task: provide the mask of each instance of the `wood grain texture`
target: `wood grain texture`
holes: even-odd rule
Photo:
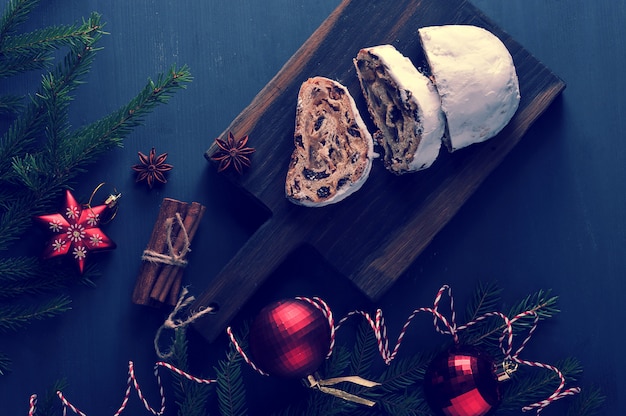
[[[195,328],[211,341],[218,335],[257,288],[293,250],[305,244],[314,247],[324,258],[372,299],[377,299],[391,286],[519,141],[531,125],[565,87],[563,82],[473,6],[463,0],[402,0],[391,3],[383,0],[345,0],[304,44],[228,128],[237,137],[250,135],[249,145],[256,148],[251,169],[242,177],[232,176],[233,183],[252,195],[271,211],[271,216],[210,283],[192,307],[197,309],[213,303],[220,306],[219,312],[196,323]],[[518,73],[522,98],[519,110],[506,128],[496,137],[487,142],[450,154],[443,151],[433,166],[426,171],[397,177],[387,172],[379,161],[374,165],[369,179],[360,191],[338,204],[316,209],[295,206],[284,198],[284,181],[292,150],[296,99],[300,84],[312,76],[321,75],[338,80],[350,90],[363,116],[367,116],[367,111],[351,60],[360,48],[387,43],[392,44],[418,66],[426,65],[417,34],[417,27],[444,24],[469,24],[484,27],[500,37],[512,54]],[[217,149],[212,146],[205,155],[210,159]]]

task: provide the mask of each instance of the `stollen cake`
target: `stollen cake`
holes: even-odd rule
[[[431,80],[417,70],[410,60],[404,56],[391,45],[382,45],[361,49],[353,61],[370,114],[378,130],[375,135],[376,141],[384,150],[384,164],[388,170],[398,175],[429,168],[436,159],[439,153],[445,128],[445,119],[442,112],[440,98]]]
[[[518,79],[512,57],[504,44],[492,33],[482,28],[468,25],[447,25],[426,27],[418,29],[419,38],[437,89],[441,98],[441,104],[447,120],[447,133],[444,140],[449,150],[453,151],[488,139],[499,133],[509,122],[519,106],[520,96]]]
[[[338,202],[360,189],[368,177],[375,157],[373,139],[361,117],[354,101],[347,88],[335,81],[324,77],[313,77],[302,83],[297,99],[294,144],[295,148],[292,153],[285,184],[285,196],[295,204],[313,207],[319,207]]]

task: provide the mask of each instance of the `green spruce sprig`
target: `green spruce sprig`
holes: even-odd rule
[[[0,49],[1,51],[8,37],[17,30],[18,27],[27,20],[31,12],[39,2],[39,0],[9,0],[0,20]]]
[[[0,301],[6,301],[28,295],[40,295],[56,291],[79,283],[91,287],[95,286],[93,279],[98,273],[92,265],[87,266],[84,274],[77,276],[56,261],[44,261],[32,256],[19,256],[0,259]],[[4,305],[0,304],[0,316],[12,313]]]
[[[0,353],[0,375],[5,375],[6,373],[10,368],[12,361],[9,356],[1,352]]]
[[[491,317],[482,322],[467,329],[460,334],[461,342],[471,345],[481,345],[493,355],[499,358],[499,340],[506,326],[502,319],[495,317]],[[541,290],[533,294],[529,295],[510,308],[506,315],[512,317],[525,311],[531,311],[536,313],[541,321],[548,319],[560,312],[557,306],[558,296],[552,296],[550,290]],[[466,312],[466,316],[473,320],[487,312],[498,310],[497,308],[489,310],[487,308],[501,302],[501,291],[496,289],[493,283],[489,285],[479,285],[476,293]],[[534,317],[530,315],[516,321],[512,327],[514,336],[519,335],[533,326]]]
[[[23,328],[32,321],[48,319],[59,315],[71,309],[71,299],[66,295],[60,295],[47,299],[39,303],[33,303],[13,305],[13,307],[7,307],[3,308],[3,313],[0,317],[0,332],[5,332],[16,331]]]
[[[178,408],[177,416],[205,416],[210,391],[212,386],[210,385],[197,383],[177,374],[173,374],[175,380],[174,384],[176,401]],[[178,368],[189,373],[188,352],[188,344],[185,328],[178,328],[175,332],[174,343],[172,349],[173,355],[171,359],[171,363]]]
[[[379,356],[378,350],[376,342],[372,341],[373,337],[370,325],[364,320],[358,327],[353,350],[351,355],[350,370],[349,370],[351,374],[359,374],[366,378],[372,377],[372,365],[376,357]]]
[[[93,13],[79,24],[53,26],[27,33],[18,33],[18,29],[39,2],[34,0],[9,0],[0,20],[0,79],[35,69],[46,69],[39,88],[24,102],[15,95],[0,97],[0,114],[13,117],[8,129],[0,134],[0,251],[7,251],[32,225],[31,218],[53,208],[53,204],[65,188],[71,188],[78,175],[109,150],[120,145],[125,137],[144,121],[145,117],[157,106],[167,102],[174,92],[186,86],[192,79],[187,67],[178,68],[174,66],[165,74],[159,75],[156,81],[149,80],[144,88],[127,104],[112,114],[79,129],[74,129],[69,125],[68,111],[74,91],[85,82],[99,48],[97,43],[105,33],[100,14]],[[81,278],[54,263],[44,263],[35,258],[3,256],[0,261],[0,330],[19,330],[34,320],[56,316],[69,308],[69,297],[55,294],[59,289],[76,282],[91,283],[91,277],[95,275],[90,268]],[[51,57],[59,49],[66,51],[64,58],[53,68]],[[6,371],[8,361],[0,361],[0,371]]]
[[[567,411],[567,416],[585,416],[599,414],[607,397],[602,392],[602,390],[596,385],[587,387],[571,400],[572,402]]]
[[[244,360],[231,343],[230,348],[225,359],[219,361],[215,369],[217,377],[217,385],[216,390],[217,394],[219,411],[222,416],[247,416],[248,412],[246,404],[246,390],[243,381],[241,364]],[[245,349],[247,345],[245,341],[247,332],[247,328],[243,327],[237,339],[242,340],[240,346]]]
[[[57,392],[66,390],[68,386],[68,383],[66,379],[61,379],[54,382],[50,388],[48,388],[43,396],[37,397],[37,403],[36,416],[61,416],[63,413],[60,405],[59,407]]]
[[[542,400],[552,394],[561,381],[555,372],[539,368],[533,368],[522,366],[512,376],[512,380],[503,384],[503,400],[501,406],[501,410],[519,410],[523,407],[537,401]],[[554,365],[561,371],[568,382],[575,382],[582,373],[583,369],[580,363],[577,359],[571,357],[558,362]]]

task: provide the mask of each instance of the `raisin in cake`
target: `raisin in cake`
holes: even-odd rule
[[[436,159],[439,153],[445,128],[445,119],[442,112],[440,98],[431,80],[416,69],[409,59],[404,56],[391,45],[381,45],[360,50],[354,63],[368,107],[369,112],[376,126],[379,130],[375,135],[376,141],[384,148],[384,164],[387,169],[396,175],[428,168]]]
[[[448,25],[421,28],[417,31],[437,89],[441,98],[442,107],[447,119],[448,132],[444,140],[450,152],[488,139],[500,132],[513,116],[519,106],[520,96],[518,80],[512,57],[504,44],[492,33],[482,28],[466,25]]]
[[[360,115],[353,99],[346,88],[338,82],[322,77],[313,77],[303,83],[298,94],[294,140],[295,149],[292,154],[285,185],[286,197],[293,203],[306,206],[318,207],[341,201],[361,187],[368,177],[374,156],[373,140]]]

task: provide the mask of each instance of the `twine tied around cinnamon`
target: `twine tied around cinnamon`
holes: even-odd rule
[[[187,264],[186,255],[190,250],[190,241],[188,233],[183,223],[181,215],[177,212],[174,217],[167,218],[165,222],[166,234],[166,240],[168,251],[168,253],[159,253],[155,251],[147,249],[143,251],[142,260],[154,263],[160,263],[180,267],[185,267]],[[184,240],[183,246],[179,253],[176,253],[172,243],[172,231],[174,223],[174,219],[179,226]]]

